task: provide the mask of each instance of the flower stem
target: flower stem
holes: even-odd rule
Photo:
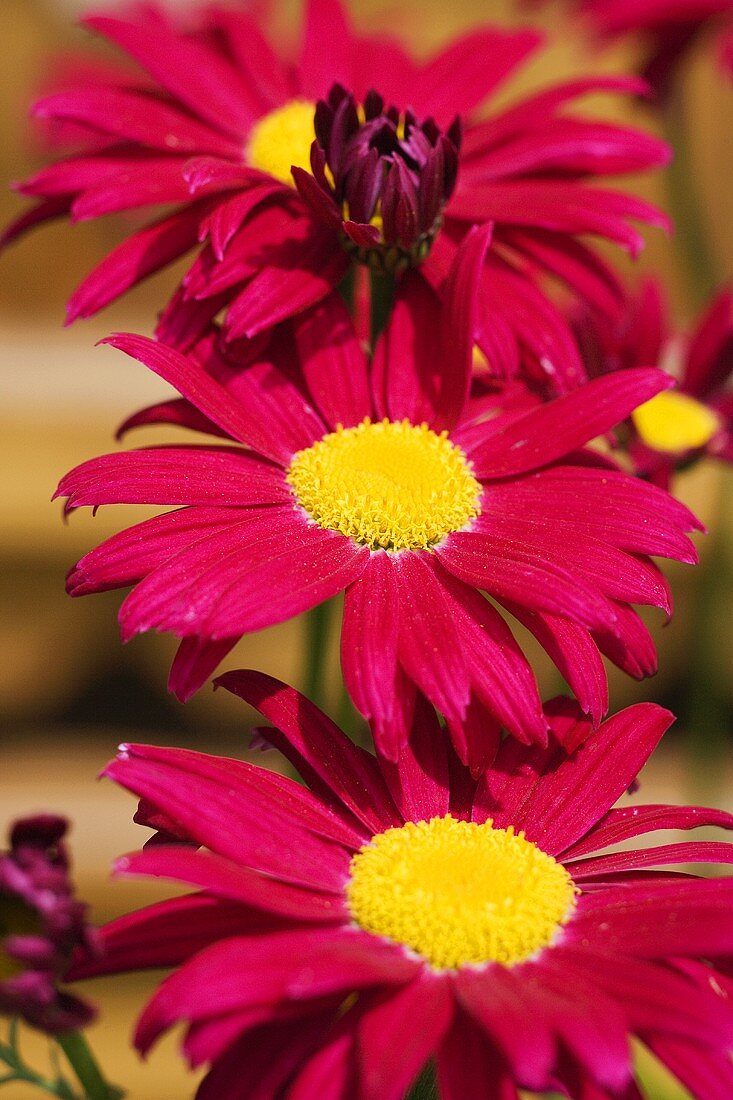
[[[436,1075],[434,1067],[432,1063],[428,1063],[421,1073],[408,1094],[407,1100],[439,1100],[439,1095]]]
[[[674,225],[674,237],[680,259],[683,265],[689,290],[696,308],[706,303],[718,284],[717,265],[705,216],[705,205],[698,194],[691,148],[688,138],[689,130],[686,117],[683,79],[679,75],[672,85],[663,113],[665,136],[674,153],[666,174],[669,205]]]
[[[58,1044],[63,1051],[84,1090],[85,1100],[119,1100],[124,1094],[120,1089],[107,1083],[102,1073],[85,1037],[79,1032],[64,1032],[56,1037]]]
[[[685,724],[693,766],[693,778],[708,794],[712,778],[719,775],[726,745],[726,706],[718,669],[723,620],[721,610],[721,593],[726,591],[730,578],[726,536],[730,526],[733,483],[728,471],[724,470],[721,475],[714,526],[708,538],[707,552],[701,564],[698,583],[688,627],[692,641],[689,660],[689,686],[681,716]]]
[[[306,630],[305,646],[306,644],[304,682],[304,695],[319,706],[323,706],[325,693],[325,676],[333,611],[333,601],[326,601],[311,609],[305,618]]]
[[[376,345],[377,341],[387,324],[393,304],[395,285],[395,281],[392,275],[374,270],[371,274],[371,345],[373,350]]]

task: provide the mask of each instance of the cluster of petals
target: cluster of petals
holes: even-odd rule
[[[639,603],[670,609],[669,587],[650,554],[693,563],[697,552],[685,533],[700,526],[688,509],[660,489],[630,476],[587,445],[672,382],[656,368],[614,372],[546,403],[472,389],[473,340],[478,303],[476,279],[487,243],[487,231],[474,230],[465,241],[446,290],[444,308],[420,279],[406,277],[370,363],[337,294],[278,331],[261,354],[243,368],[228,361],[214,331],[188,356],[142,336],[120,335],[109,340],[174,385],[183,397],[133,416],[126,426],[163,420],[224,437],[224,443],[145,448],[93,458],[64,476],[57,490],[69,510],[118,502],[182,506],[115,535],[85,556],[69,574],[68,591],[75,596],[135,584],[119,612],[123,639],[154,628],[183,638],[171,673],[171,687],[182,698],[196,691],[240,636],[295,616],[344,591],[342,664],[346,685],[358,709],[375,724],[381,750],[393,757],[406,737],[417,686],[446,717],[460,757],[478,769],[491,759],[499,731],[490,739],[485,711],[517,737],[543,742],[547,730],[532,670],[504,618],[485,593],[535,634],[596,723],[607,710],[607,687],[601,652],[636,678],[654,672],[656,653],[649,634],[630,604]],[[480,494],[479,514],[424,549],[377,550],[317,521],[303,509],[287,477],[294,457],[338,429],[361,424],[366,419],[408,423],[441,433],[462,453]]]
[[[683,396],[678,416],[693,415],[700,425],[700,443],[692,446],[683,421],[676,427],[674,406],[659,411],[665,417],[664,434],[670,441],[664,448],[653,446],[654,438],[644,431],[644,423],[632,420],[623,426],[622,441],[632,460],[636,473],[668,489],[674,473],[706,454],[726,462],[733,462],[733,398],[729,386],[733,363],[733,292],[727,286],[717,294],[690,333],[676,332],[670,321],[664,289],[657,280],[646,279],[637,294],[628,296],[624,308],[616,319],[603,321],[586,313],[576,319],[576,333],[589,377],[617,370],[656,365],[669,372],[677,383],[675,393]]]
[[[624,191],[592,185],[600,178],[660,165],[669,158],[666,144],[637,130],[565,110],[580,97],[596,91],[643,93],[641,81],[617,77],[592,77],[552,86],[485,115],[484,103],[542,43],[535,31],[483,27],[456,40],[427,62],[416,62],[393,40],[356,34],[338,0],[309,0],[300,50],[296,59],[278,58],[251,14],[237,7],[206,7],[190,15],[191,27],[185,30],[154,4],[134,6],[122,15],[90,15],[83,21],[130,56],[144,71],[114,66],[106,79],[98,72],[37,102],[36,115],[87,137],[75,154],[48,167],[18,186],[38,203],[5,232],[6,242],[47,219],[69,215],[75,221],[163,204],[169,212],[127,238],[87,278],[69,303],[69,319],[91,316],[139,281],[196,248],[199,254],[161,317],[158,333],[164,341],[186,350],[224,308],[226,338],[253,336],[325,297],[353,263],[344,243],[343,221],[309,174],[306,151],[295,180],[267,174],[249,160],[256,127],[287,105],[325,102],[337,83],[361,103],[374,93],[435,133],[458,116],[464,129],[456,180],[441,189],[448,202],[430,252],[419,268],[429,285],[440,290],[458,245],[472,225],[492,220],[496,229],[483,280],[486,304],[477,340],[495,372],[509,377],[525,368],[558,393],[582,380],[582,366],[563,318],[540,287],[548,275],[597,309],[613,310],[620,292],[616,277],[591,241],[603,238],[636,254],[644,242],[633,221],[667,225],[658,209]],[[377,232],[370,221],[352,224],[352,237],[369,243]],[[427,207],[435,207],[435,187],[430,186]],[[399,216],[413,218],[409,200]],[[412,184],[402,179],[402,192],[409,196]],[[357,167],[374,183],[365,163]]]
[[[729,76],[733,76],[733,4],[732,0],[573,0],[574,6],[589,22],[598,35],[604,38],[618,38],[633,35],[640,36],[645,46],[644,76],[662,94],[666,92],[680,62],[702,34],[710,30],[719,30],[719,55],[721,67]]]
[[[86,905],[75,898],[69,875],[69,861],[63,840],[68,822],[51,814],[16,820],[11,827],[9,852],[0,852],[0,1014],[19,1017],[38,1029],[52,1034],[85,1026],[94,1017],[94,1011],[88,1004],[60,987],[59,983],[76,949],[93,956],[98,945],[93,932],[86,922]]]
[[[564,700],[547,709],[553,733],[546,748],[505,740],[493,768],[474,781],[439,735],[437,717],[422,700],[416,712],[410,743],[392,764],[357,747],[314,705],[280,682],[255,671],[226,673],[221,682],[275,724],[264,735],[297,769],[307,786],[251,764],[177,749],[125,744],[105,774],[141,798],[168,830],[163,842],[120,859],[117,873],[168,878],[195,887],[195,892],[126,915],[100,930],[106,953],[98,960],[78,959],[73,978],[161,967],[175,968],[146,1006],[135,1030],[135,1044],[144,1054],[167,1029],[185,1021],[184,1051],[192,1064],[210,1066],[197,1100],[312,1100],[401,1100],[424,1065],[434,1057],[442,1100],[489,1096],[517,1100],[520,1087],[572,1096],[639,1100],[628,1039],[639,1038],[699,1100],[727,1100],[733,1090],[731,986],[733,881],[667,871],[668,864],[731,863],[733,845],[717,841],[672,843],[607,852],[608,847],[661,830],[733,825],[731,814],[697,807],[613,804],[632,782],[671,721],[670,713],[650,703],[633,706],[606,721],[589,739],[586,723]],[[553,941],[520,962],[436,968],[400,943],[366,930],[353,919],[347,893],[353,857],[386,831],[447,816],[500,829],[512,828],[566,869],[577,895],[572,914]]]

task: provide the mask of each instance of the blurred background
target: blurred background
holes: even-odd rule
[[[241,757],[246,755],[252,713],[231,696],[204,689],[184,708],[167,695],[164,685],[175,642],[148,634],[121,648],[115,621],[121,595],[112,593],[72,602],[64,595],[63,575],[78,557],[104,537],[156,510],[104,509],[95,517],[81,510],[64,526],[60,504],[49,501],[60,475],[83,459],[114,449],[114,428],[132,410],[168,394],[165,385],[127,357],[94,343],[112,330],[151,331],[153,317],[177,279],[171,270],[152,280],[94,320],[63,330],[64,303],[81,278],[123,234],[119,218],[70,227],[64,223],[43,228],[0,257],[0,450],[2,475],[0,545],[0,740],[0,831],[17,815],[45,808],[70,816],[79,893],[90,901],[99,922],[162,896],[166,886],[109,882],[111,859],[145,839],[131,822],[134,800],[95,776],[123,739],[185,745]],[[733,730],[733,515],[731,478],[718,467],[702,465],[681,479],[677,489],[713,532],[701,549],[704,568],[671,570],[677,608],[672,624],[664,626],[661,614],[649,617],[661,655],[659,676],[638,686],[611,671],[612,709],[651,698],[672,708],[681,719],[643,778],[644,801],[703,801],[733,809],[731,734]],[[3,61],[0,71],[0,222],[5,223],[24,205],[6,186],[42,164],[44,155],[27,122],[27,105],[48,76],[51,57],[74,49],[102,50],[74,25],[74,17],[88,6],[80,0],[1,0],[0,21]],[[721,275],[733,273],[733,215],[730,210],[730,178],[733,167],[733,90],[719,75],[703,40],[686,67],[685,119],[699,192]],[[90,1039],[111,1076],[137,1100],[178,1100],[193,1093],[193,1078],[181,1066],[174,1039],[167,1040],[143,1067],[126,1043],[134,1017],[158,975],[95,983],[87,989],[103,1010]],[[389,29],[423,54],[479,19],[518,25],[517,8],[501,0],[361,0],[351,6],[356,23],[366,29]],[[595,70],[622,71],[635,63],[631,47],[596,53],[581,33],[569,33],[553,5],[533,20],[550,33],[550,46],[501,93],[504,100],[557,79]],[[304,624],[296,621],[245,639],[223,667],[258,667],[302,687]],[[692,296],[676,261],[674,245],[659,232],[651,232],[639,269],[660,272],[668,279],[680,324],[693,317]],[[297,32],[300,5],[285,0],[275,5],[279,36],[291,39]],[[662,176],[633,183],[639,193],[665,204]],[[653,130],[656,121],[648,107],[626,104],[624,117]],[[684,1095],[651,1070],[650,1096],[667,1099]],[[545,695],[557,691],[557,682],[541,655],[533,650]],[[591,107],[619,116],[619,103],[598,98]],[[337,653],[333,651],[331,708],[337,707]],[[34,1096],[22,1085],[0,1094],[11,1100]],[[147,433],[146,443],[172,439],[168,431]]]

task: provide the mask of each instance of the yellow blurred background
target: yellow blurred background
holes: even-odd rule
[[[166,694],[165,682],[175,643],[168,637],[145,636],[121,648],[114,618],[121,598],[116,592],[73,602],[63,594],[64,571],[87,549],[146,512],[141,509],[104,509],[95,517],[80,511],[64,526],[59,503],[49,503],[60,474],[88,457],[114,449],[113,432],[125,414],[168,393],[164,384],[118,352],[93,346],[101,336],[119,329],[146,332],[176,279],[170,271],[150,281],[94,320],[63,330],[63,304],[83,275],[123,234],[122,222],[114,218],[70,228],[66,223],[43,228],[0,257],[0,452],[2,473],[0,547],[0,729],[0,836],[14,816],[44,808],[70,816],[78,885],[99,922],[163,895],[165,887],[110,883],[107,871],[113,857],[140,844],[143,834],[131,824],[134,800],[94,777],[122,739],[178,743],[232,755],[245,754],[252,714],[236,699],[204,689],[184,709]],[[672,569],[677,613],[665,628],[660,615],[650,617],[660,649],[660,674],[638,686],[611,672],[613,709],[652,697],[686,717],[644,775],[644,801],[704,800],[733,809],[731,786],[733,555],[730,476],[710,465],[683,477],[678,489],[716,534],[701,551],[716,575],[712,599],[704,570]],[[1,0],[0,21],[3,63],[0,69],[0,222],[4,223],[24,206],[4,182],[22,178],[42,163],[27,122],[27,107],[56,50],[102,48],[73,26],[73,16],[86,6],[78,0]],[[733,166],[733,92],[717,75],[703,45],[687,69],[686,116],[699,190],[721,276],[733,272],[733,214],[730,208],[730,177]],[[193,1076],[184,1071],[171,1038],[142,1066],[129,1049],[128,1034],[155,975],[89,984],[103,1012],[90,1037],[109,1073],[137,1100],[178,1100],[193,1093]],[[351,8],[358,26],[392,30],[423,53],[481,18],[512,25],[522,21],[506,0],[361,0]],[[618,71],[634,62],[631,50],[616,49],[598,56],[580,34],[563,25],[558,8],[551,7],[535,20],[551,34],[550,47],[509,86],[503,98],[590,70]],[[297,685],[303,682],[303,624],[296,621],[240,642],[224,667],[256,666]],[[667,276],[680,322],[692,317],[691,295],[676,261],[674,245],[659,232],[651,232],[641,267]],[[299,6],[288,1],[276,6],[279,34],[293,37]],[[648,108],[626,104],[623,117],[653,129],[656,121]],[[633,183],[639,193],[665,203],[660,177]],[[557,690],[549,665],[534,650],[545,694]],[[332,707],[337,701],[337,655],[330,653]],[[36,1095],[19,1085],[0,1093],[10,1100]],[[599,100],[595,108],[619,116],[619,102]],[[649,1092],[655,1097],[682,1095],[658,1083]],[[149,432],[145,441],[171,440],[171,432]],[[690,670],[703,667],[707,678],[693,682]],[[44,1054],[33,1038],[28,1049]]]

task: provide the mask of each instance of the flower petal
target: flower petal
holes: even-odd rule
[[[241,698],[256,709],[276,727],[268,732],[268,738],[290,761],[308,784],[323,800],[334,806],[347,806],[358,820],[364,823],[372,834],[392,825],[402,823],[389,796],[374,758],[363,749],[355,745],[321,710],[294,689],[263,673],[252,670],[236,670],[218,678],[217,684]]]
[[[262,509],[249,509],[241,524],[202,540],[155,570],[128,596],[119,613],[124,638],[151,629],[170,631],[179,635],[199,634],[212,639],[228,638],[262,628],[293,617],[338,593],[360,576],[370,552],[341,535],[306,523],[291,506],[273,506]]]
[[[609,875],[621,874],[641,868],[654,867],[672,864],[705,863],[733,864],[733,844],[725,842],[683,842],[677,844],[661,845],[651,848],[638,849],[567,861],[567,857],[563,857],[563,862],[576,881],[581,882],[589,878],[605,878]]]
[[[392,759],[408,735],[410,722],[403,698],[405,694],[398,659],[399,606],[397,578],[392,557],[385,550],[371,553],[361,576],[345,590],[341,643],[341,660],[345,685],[356,707],[372,724],[380,749]]]
[[[332,294],[306,313],[295,318],[293,328],[301,366],[309,391],[326,423],[334,430],[338,424],[348,427],[355,426],[373,413],[368,379],[366,358],[357,338],[346,306],[337,294]],[[328,341],[324,343],[324,333],[328,333]]]
[[[234,300],[228,310],[225,325],[226,339],[233,340],[243,336],[251,337],[314,305],[336,288],[349,267],[348,253],[340,247],[331,229],[313,220],[300,217],[283,230],[279,238],[261,242],[267,250],[267,262]]]
[[[450,786],[446,740],[441,729],[434,708],[418,693],[409,744],[402,744],[399,754],[394,762],[382,755],[378,758],[380,767],[400,813],[404,821],[427,821],[436,816],[443,816],[450,812]]]
[[[124,745],[119,756],[108,765],[103,774],[154,804],[157,810],[169,817],[190,837],[213,852],[281,881],[340,895],[348,871],[349,853],[335,837],[344,837],[344,825],[312,795],[294,781],[281,776],[271,777],[262,769],[238,761],[226,760],[184,750],[156,749],[152,746]]]
[[[274,435],[272,420],[264,428],[259,409],[252,409],[243,402],[233,400],[231,394],[193,359],[148,338],[131,334],[117,334],[102,341],[115,347],[148,366],[152,371],[176,387],[180,393],[231,436],[277,462],[288,462],[292,454],[290,441],[282,439],[282,431]],[[307,444],[313,440],[306,435]],[[245,373],[241,383],[245,385]]]
[[[600,593],[589,586],[583,577],[552,560],[543,546],[535,547],[511,538],[502,538],[490,534],[490,520],[485,524],[476,526],[474,530],[452,533],[436,547],[435,554],[448,571],[467,584],[486,591],[499,600],[508,600],[532,610],[563,616],[588,627],[612,627],[615,620],[613,609]]]
[[[679,876],[669,880],[650,880],[600,890],[582,897],[567,931],[569,943],[581,943],[615,958],[621,955],[663,960],[669,956],[710,958],[719,955],[730,955],[733,950],[733,926],[730,919],[730,908],[733,901],[733,878],[706,880]]]
[[[87,276],[75,291],[67,306],[67,324],[81,318],[89,318],[134,286],[180,257],[198,244],[199,224],[207,209],[207,200],[202,200],[149,225],[126,239],[104,258],[100,264]]]
[[[487,1100],[520,1100],[514,1078],[494,1045],[470,1017],[459,1013],[439,1049],[437,1057],[437,1076],[442,1100],[464,1100],[468,1097],[481,1096]]]
[[[82,89],[62,91],[39,100],[32,109],[37,118],[72,121],[91,129],[153,149],[180,154],[187,153],[199,155],[204,153],[236,160],[241,156],[241,144],[177,109],[161,99],[129,89],[88,85]]]
[[[273,1006],[284,1001],[308,1001],[334,993],[346,993],[376,985],[401,985],[413,976],[418,967],[403,951],[372,936],[350,930],[331,931],[319,929],[274,932],[270,935],[233,938],[221,941],[204,950],[168,978],[148,1004],[138,1023],[135,1044],[144,1054],[161,1033],[180,1019],[198,1020],[249,1006]],[[242,982],[242,974],[247,974],[247,982]]]
[[[432,426],[437,417],[440,364],[436,364],[435,347],[440,338],[439,314],[440,304],[438,296],[418,273],[412,272],[405,275],[400,282],[387,325],[377,341],[372,366],[372,383],[377,414],[395,420],[406,418],[415,424],[425,422]]]
[[[529,1087],[543,1089],[547,1086],[551,1069],[556,1057],[556,1044],[548,1013],[544,1009],[536,984],[527,982],[522,971],[492,963],[481,969],[465,968],[458,971],[455,984],[460,1003],[507,1059],[516,1077]]]
[[[281,923],[270,914],[256,911],[250,912],[241,905],[198,893],[159,902],[124,915],[98,929],[101,950],[98,956],[76,958],[67,973],[68,979],[74,981],[98,976],[180,965],[203,949],[220,940],[246,933],[264,933]]]
[[[560,853],[586,833],[608,810],[633,781],[673,719],[671,713],[654,704],[644,703],[627,708],[600,725],[598,731],[569,756],[556,743],[545,750],[524,748],[511,741],[505,742],[500,749],[494,769],[480,782],[475,801],[498,827],[512,826],[526,830],[526,836],[552,855]],[[561,815],[557,813],[559,799],[568,811]]]
[[[652,831],[669,830],[688,830],[705,826],[716,826],[727,829],[733,829],[733,815],[722,810],[693,806],[668,806],[664,804],[633,806],[612,809],[581,839],[563,852],[563,859],[570,859],[593,852]]]
[[[608,685],[606,673],[598,648],[585,628],[560,616],[527,610],[504,600],[501,604],[531,632],[559,670],[575,695],[584,713],[589,714],[596,725],[608,711]]]
[[[242,450],[211,447],[174,447],[148,448],[99,456],[78,466],[63,477],[54,495],[67,497],[65,512],[86,506],[97,508],[102,505],[125,504],[194,505],[218,512],[216,506],[243,507],[287,502],[292,496],[280,468]],[[232,521],[237,517],[237,512],[231,512]]]
[[[401,1100],[425,1063],[439,1044],[453,1018],[453,998],[448,976],[431,973],[427,968],[421,968],[415,979],[396,992],[391,992],[361,1018],[358,1030],[358,1050],[360,1062],[360,1096],[365,1100]]]
[[[194,636],[189,636],[182,639],[179,645],[169,673],[168,689],[181,702],[187,702],[189,698],[199,690],[239,640],[239,636],[212,641]]]
[[[219,530],[224,531],[242,520],[242,513],[228,508],[187,508],[154,517],[110,537],[82,558],[67,576],[67,591],[74,597],[133,584],[180,551],[189,547],[199,539]]]
[[[486,438],[472,450],[470,455],[477,478],[500,478],[527,472],[560,459],[568,453],[609,430],[630,414],[634,408],[671,385],[670,377],[655,369],[631,368],[592,380],[576,390],[528,412],[504,426],[500,422],[489,427]]]
[[[157,27],[154,36],[145,25],[108,16],[92,15],[82,20],[85,26],[103,35],[135,59],[164,88],[194,114],[216,129],[240,140],[255,117],[252,103],[241,84],[237,69],[226,61],[224,53],[209,47],[202,41],[177,33],[163,23]]]
[[[544,37],[538,32],[527,29],[513,31],[492,27],[481,27],[458,38],[423,65],[416,77],[413,94],[416,99],[414,106],[421,114],[434,115],[440,124],[449,123],[456,114],[469,114],[517,68],[525,58],[542,43]],[[492,58],[491,67],[486,65],[486,58]]]
[[[437,429],[452,428],[459,420],[468,399],[473,371],[473,356],[478,323],[481,280],[481,275],[493,230],[493,223],[487,222],[470,229],[461,243],[445,284],[441,320],[441,343],[440,352],[443,362],[439,376],[441,385],[437,422],[433,426]]]
[[[321,894],[316,891],[295,886],[259,874],[246,867],[212,854],[177,845],[161,846],[119,858],[115,864],[115,874],[125,876],[150,876],[180,881],[205,890],[208,894],[226,900],[238,902],[249,908],[297,921],[330,924],[348,921],[349,915],[343,902],[331,894]]]

